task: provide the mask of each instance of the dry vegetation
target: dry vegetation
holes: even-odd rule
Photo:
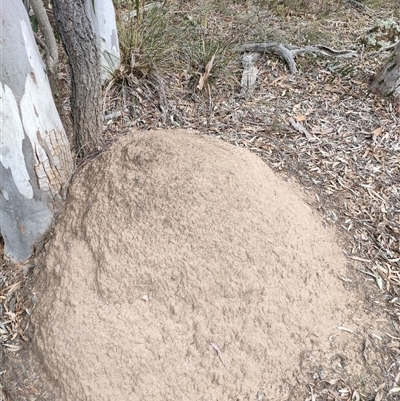
[[[311,196],[314,207],[321,211],[327,224],[334,225],[342,233],[344,251],[352,268],[360,270],[359,279],[375,284],[364,288],[371,309],[390,321],[385,338],[365,338],[365,359],[370,365],[375,388],[367,387],[364,382],[348,383],[346,378],[310,378],[309,386],[300,390],[308,400],[397,400],[400,393],[400,327],[399,323],[400,255],[400,106],[369,92],[369,82],[389,52],[370,45],[367,36],[376,23],[392,18],[400,24],[398,0],[340,0],[238,0],[234,1],[206,0],[202,2],[171,0],[140,14],[138,19],[128,15],[136,8],[133,1],[116,0],[123,64],[105,89],[104,100],[106,135],[109,141],[135,127],[139,129],[183,127],[199,130],[255,152],[276,171],[297,179]],[[34,291],[27,271],[4,264],[0,276],[0,357],[22,348],[29,349],[29,315],[34,305]],[[354,50],[358,55],[350,59],[328,58],[310,54],[297,58],[298,75],[290,74],[283,60],[271,54],[263,54],[255,64],[259,71],[255,90],[251,95],[241,92],[242,56],[240,49],[243,44],[272,41],[303,47],[307,45],[324,45],[337,50]],[[19,400],[31,399],[18,389],[37,386],[24,383],[27,378],[11,380],[7,365],[0,372],[5,399],[12,396]],[[390,46],[400,35],[393,31],[378,32],[379,40]],[[215,59],[203,89],[196,88],[214,54]],[[373,347],[375,355],[371,360],[366,353]]]

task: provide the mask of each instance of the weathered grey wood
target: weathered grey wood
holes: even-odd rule
[[[259,57],[259,53],[246,53],[242,59],[243,71],[241,81],[241,91],[242,95],[249,96],[253,93],[255,86],[258,74],[259,69],[255,66],[255,62]]]
[[[60,34],[68,57],[71,70],[71,103],[72,119],[76,153],[80,156],[85,156],[101,149],[103,143],[102,122],[102,98],[100,52],[100,48],[97,43],[93,27],[87,14],[87,5],[85,0],[66,1],[62,0],[53,0],[54,12]]]
[[[371,85],[371,88],[376,89],[386,96],[393,96],[400,99],[400,41],[396,46],[394,53],[390,56],[381,71],[374,80]]]
[[[45,60],[47,68],[47,72],[50,85],[57,110],[61,116],[63,112],[58,85],[57,68],[58,70],[58,50],[55,36],[42,0],[30,0],[30,5],[38,22],[41,32],[43,36],[44,42],[40,40],[39,36],[35,34],[36,41],[45,51]]]
[[[31,256],[37,242],[41,240],[52,222],[54,214],[61,199],[62,188],[72,173],[73,166],[71,154],[67,138],[53,101],[44,65],[35,42],[27,12],[21,1],[0,0],[1,12],[1,39],[0,94],[2,103],[1,114],[0,181],[0,228],[4,241],[6,256],[15,262],[23,262]]]
[[[46,46],[46,63],[48,70],[51,74],[55,74],[57,70],[58,56],[58,51],[55,37],[52,29],[45,9],[43,5],[42,0],[30,0],[30,4],[32,8],[39,25],[44,38],[44,42]]]
[[[287,64],[291,74],[295,74],[298,72],[294,57],[298,55],[308,53],[314,53],[329,57],[353,58],[357,56],[356,52],[350,50],[338,51],[332,49],[325,46],[307,46],[304,48],[300,48],[290,45],[283,45],[282,43],[274,42],[270,42],[266,43],[260,43],[246,44],[241,47],[241,52],[251,52],[262,53],[271,52],[280,56]]]

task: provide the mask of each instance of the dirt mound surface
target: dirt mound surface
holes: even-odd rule
[[[44,281],[35,313],[36,347],[47,372],[57,383],[62,401],[193,400],[251,400],[284,399],[288,397],[306,353],[327,349],[337,354],[355,340],[349,333],[338,333],[338,326],[354,327],[355,301],[337,276],[346,275],[345,261],[333,235],[320,221],[293,186],[276,177],[261,160],[247,151],[210,138],[203,138],[186,131],[135,132],[119,141],[90,164],[76,179],[71,188],[66,210],[46,251]],[[355,358],[339,358],[336,368],[344,369],[349,361],[359,367]],[[338,341],[345,335],[348,343]]]

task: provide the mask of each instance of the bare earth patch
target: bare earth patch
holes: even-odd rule
[[[36,332],[34,340],[41,360],[48,374],[57,384],[59,400],[187,400],[214,400],[289,399],[299,382],[308,383],[307,370],[312,369],[323,378],[329,370],[345,372],[348,380],[357,383],[366,373],[360,352],[361,340],[357,333],[370,329],[373,319],[364,312],[354,293],[346,290],[341,279],[347,276],[346,261],[331,230],[323,227],[319,218],[304,201],[297,187],[278,178],[259,158],[248,151],[206,137],[200,138],[189,131],[166,131],[134,132],[116,143],[85,168],[72,184],[66,208],[44,256],[44,270],[34,317]]]

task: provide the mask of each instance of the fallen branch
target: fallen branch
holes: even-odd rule
[[[45,56],[46,66],[50,74],[55,75],[57,71],[58,55],[58,50],[56,41],[53,30],[51,26],[45,9],[41,0],[30,0],[30,4],[34,13],[34,15],[42,32],[44,38],[45,48]]]
[[[295,46],[289,45],[284,46],[283,44],[276,42],[270,42],[268,43],[259,43],[243,45],[241,49],[242,52],[264,53],[269,52],[276,54],[285,60],[292,74],[296,74],[298,70],[294,58],[298,55],[308,53],[313,53],[322,55],[328,57],[333,57],[350,58],[358,56],[355,51],[347,50],[340,51],[334,50],[326,46],[307,46],[304,48],[300,48]]]
[[[30,4],[43,36],[43,42],[35,33],[35,38],[37,42],[45,51],[45,62],[50,85],[56,107],[60,115],[64,114],[63,107],[62,109],[57,79],[58,59],[58,50],[55,36],[44,6],[42,0],[30,0]]]

